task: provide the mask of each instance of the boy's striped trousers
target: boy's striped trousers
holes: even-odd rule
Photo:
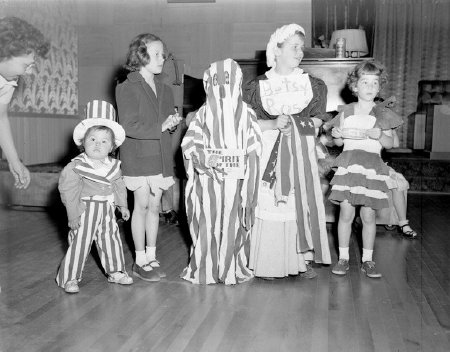
[[[69,231],[69,247],[66,254],[61,263],[57,274],[56,281],[59,286],[63,287],[67,281],[76,280],[81,281],[83,269],[93,241],[95,241],[102,266],[107,274],[119,271],[125,272],[125,263],[122,243],[119,230],[114,213],[114,205],[103,197],[90,197],[89,200],[82,199],[86,205],[86,210],[81,216],[81,224],[78,229]]]

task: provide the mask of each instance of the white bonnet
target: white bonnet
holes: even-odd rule
[[[283,43],[286,39],[293,35],[297,32],[301,32],[305,36],[305,30],[300,25],[292,24],[285,25],[279,28],[272,34],[268,43],[266,51],[267,65],[269,67],[276,67],[275,54],[275,49],[279,43]]]

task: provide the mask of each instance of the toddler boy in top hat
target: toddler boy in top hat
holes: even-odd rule
[[[68,293],[76,293],[80,290],[78,284],[81,280],[83,269],[93,241],[95,240],[101,262],[110,283],[116,283],[124,285],[132,284],[133,280],[128,275],[125,269],[125,263],[121,238],[114,211],[118,206],[124,220],[129,220],[130,214],[127,205],[127,194],[120,167],[120,161],[111,157],[114,150],[122,144],[125,138],[125,131],[116,121],[116,114],[113,106],[109,102],[95,100],[87,103],[86,118],[75,127],[73,134],[74,143],[80,148],[82,153],[73,159],[63,170],[60,177],[58,187],[67,212],[70,230],[68,238],[69,246],[67,252],[60,265],[56,279],[57,284]]]

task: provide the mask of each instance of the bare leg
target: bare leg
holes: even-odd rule
[[[147,246],[151,247],[155,247],[158,233],[159,225],[159,214],[162,191],[161,189],[158,189],[154,192],[149,191],[147,201],[147,209],[145,217],[145,230],[146,234]]]
[[[403,191],[399,191],[398,189],[392,189],[392,196],[393,204],[397,214],[400,223],[406,220],[406,211],[407,213],[406,204],[406,200]]]
[[[144,185],[146,186],[141,187],[134,191],[134,208],[131,221],[131,227],[133,240],[136,251],[145,251],[145,240],[146,220],[146,216],[148,209],[149,196],[150,190],[148,185]]]
[[[350,204],[346,200],[340,203],[340,208],[338,226],[339,258],[338,262],[334,265],[332,269],[332,273],[338,275],[346,275],[349,269],[349,245],[353,220],[355,215],[355,210],[354,206]]]
[[[174,177],[175,184],[171,187],[173,194],[173,210],[178,213],[179,212],[180,200],[180,179]]]
[[[354,206],[350,204],[346,200],[340,203],[340,209],[338,225],[338,235],[339,247],[348,248],[350,240],[352,225],[353,220],[355,215],[355,210]]]
[[[361,271],[363,271],[368,277],[373,278],[380,278],[382,275],[378,272],[376,268],[375,263],[372,259],[375,239],[376,233],[376,223],[375,210],[371,208],[367,207],[361,207],[360,213],[363,226],[362,234],[363,244],[363,250]]]
[[[376,234],[376,230],[375,211],[371,208],[365,207],[361,207],[360,213],[361,219],[363,226],[362,233],[363,245],[363,249],[373,250],[374,246],[375,238]]]
[[[399,224],[400,230],[402,234],[409,238],[413,238],[417,237],[417,232],[412,229],[407,218],[406,214],[407,212],[406,191],[400,191],[397,189],[392,189],[392,196],[393,204],[397,214],[399,220]]]

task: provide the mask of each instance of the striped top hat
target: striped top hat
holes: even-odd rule
[[[94,100],[87,103],[86,110],[86,118],[75,127],[73,134],[73,139],[76,145],[81,145],[87,130],[91,127],[96,126],[105,126],[111,128],[115,136],[115,145],[118,147],[125,141],[125,132],[122,126],[116,122],[116,112],[112,104],[101,100]]]

